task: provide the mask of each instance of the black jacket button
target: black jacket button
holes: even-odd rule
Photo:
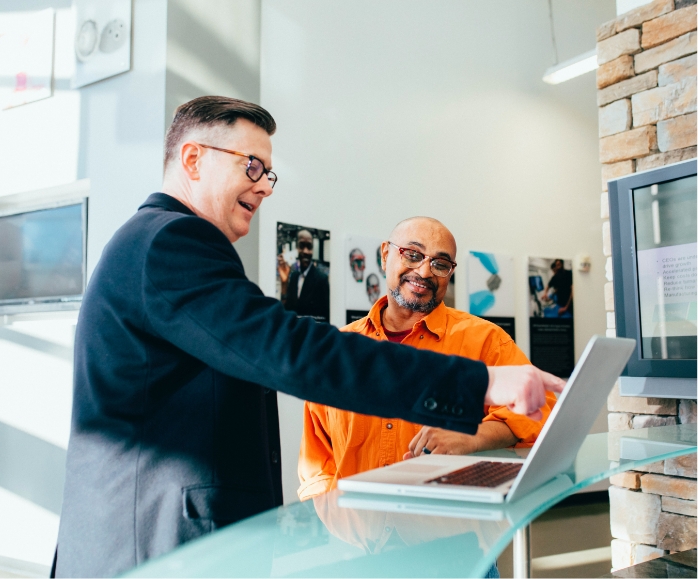
[[[428,410],[433,411],[438,407],[438,403],[433,398],[429,398],[424,401],[424,407]]]
[[[453,414],[457,416],[461,416],[463,413],[463,409],[461,406],[455,405],[454,405],[451,410]]]
[[[273,464],[277,464],[279,461],[279,454],[275,449],[271,454],[271,461]]]

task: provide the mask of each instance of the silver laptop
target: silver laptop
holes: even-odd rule
[[[585,438],[605,403],[609,393],[627,362],[635,346],[635,340],[594,336],[589,342],[527,458],[487,458],[475,456],[424,455],[386,467],[372,470],[339,480],[338,489],[345,491],[491,503],[510,502],[526,494],[565,471],[571,466]]]

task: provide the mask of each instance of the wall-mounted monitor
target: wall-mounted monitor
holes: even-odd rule
[[[22,212],[0,215],[0,314],[9,314],[71,310],[79,309],[86,282],[86,237],[87,200]]]
[[[616,335],[637,339],[637,346],[620,380],[620,395],[677,398],[696,398],[697,333],[697,194],[696,163],[695,159],[609,181],[609,199],[616,325]]]

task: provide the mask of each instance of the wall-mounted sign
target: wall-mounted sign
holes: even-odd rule
[[[52,93],[54,31],[54,9],[49,9],[33,12],[0,12],[0,110],[4,110],[50,97]]]
[[[130,70],[131,62],[131,8],[132,0],[73,0],[73,9],[76,33],[74,41],[75,71],[72,81],[72,88],[81,87]]]
[[[514,264],[513,257],[507,255],[470,251],[467,257],[467,282],[469,313],[490,321],[504,329],[515,340]]]
[[[532,364],[546,371],[561,377],[569,377],[574,367],[575,360],[574,351],[574,301],[572,260],[530,257],[528,265],[530,332],[530,357]]]

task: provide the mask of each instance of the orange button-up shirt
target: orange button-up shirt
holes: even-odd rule
[[[383,418],[350,412],[307,401],[304,407],[304,429],[300,452],[298,470],[301,483],[298,494],[302,501],[335,488],[338,479],[400,461],[408,449],[408,445],[423,426],[394,418]],[[470,314],[446,307],[443,303],[416,324],[402,343],[413,347],[480,360],[489,366],[504,365],[522,365],[530,363],[508,334],[496,325]],[[554,394],[547,392],[542,421],[535,421],[510,411],[505,407],[485,406],[485,421],[495,420],[505,423],[519,440],[516,446],[531,446],[535,441],[556,400]],[[388,304],[385,296],[374,304],[368,316],[345,327],[342,331],[351,331],[379,340],[387,340],[381,321],[381,312]]]

